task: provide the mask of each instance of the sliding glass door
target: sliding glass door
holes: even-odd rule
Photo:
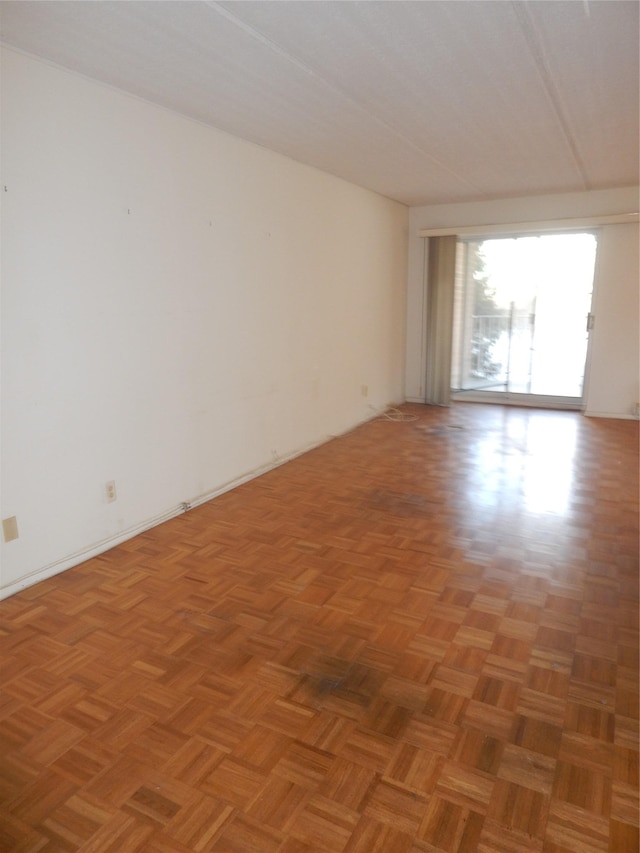
[[[463,272],[457,276],[454,327],[454,362],[452,372],[452,390],[459,399],[507,395],[517,401],[579,406],[582,400],[597,239],[590,233],[527,236],[463,241],[460,246],[459,259]]]

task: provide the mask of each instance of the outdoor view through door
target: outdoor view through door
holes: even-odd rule
[[[579,406],[582,398],[597,240],[593,233],[569,233],[462,241],[459,245],[454,312],[452,390],[456,397],[507,395],[517,400],[535,399],[535,403]]]

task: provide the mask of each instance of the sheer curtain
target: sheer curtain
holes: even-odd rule
[[[429,404],[449,406],[450,399],[454,293],[455,285],[455,268],[457,239],[455,235],[428,238],[427,287],[427,336],[425,402]]]

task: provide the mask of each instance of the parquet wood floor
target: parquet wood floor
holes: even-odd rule
[[[485,853],[622,853],[638,850],[638,423],[587,419],[573,413],[456,404],[449,409],[405,405],[412,422],[375,421],[79,566],[0,603],[0,849],[4,851],[292,853],[414,853],[466,851]]]

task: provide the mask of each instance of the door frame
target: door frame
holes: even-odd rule
[[[564,229],[542,228],[538,231],[527,229],[520,233],[488,232],[482,229],[480,234],[469,233],[458,237],[459,249],[465,244],[487,240],[512,239],[536,236],[553,236],[561,234],[591,234],[596,240],[589,310],[585,323],[587,335],[581,397],[524,393],[512,391],[502,391],[471,389],[451,389],[451,401],[481,402],[507,405],[582,411],[586,409],[592,345],[592,332],[596,317],[593,312],[598,278],[600,228],[593,227],[577,227]],[[456,270],[456,282],[463,278],[466,284],[467,273],[466,264],[466,254],[464,254],[464,270]],[[452,349],[455,349],[456,342],[461,343],[461,331],[454,328],[453,332]],[[458,356],[452,355],[452,375],[456,368]],[[457,264],[462,260],[463,253],[459,250],[456,255]]]

